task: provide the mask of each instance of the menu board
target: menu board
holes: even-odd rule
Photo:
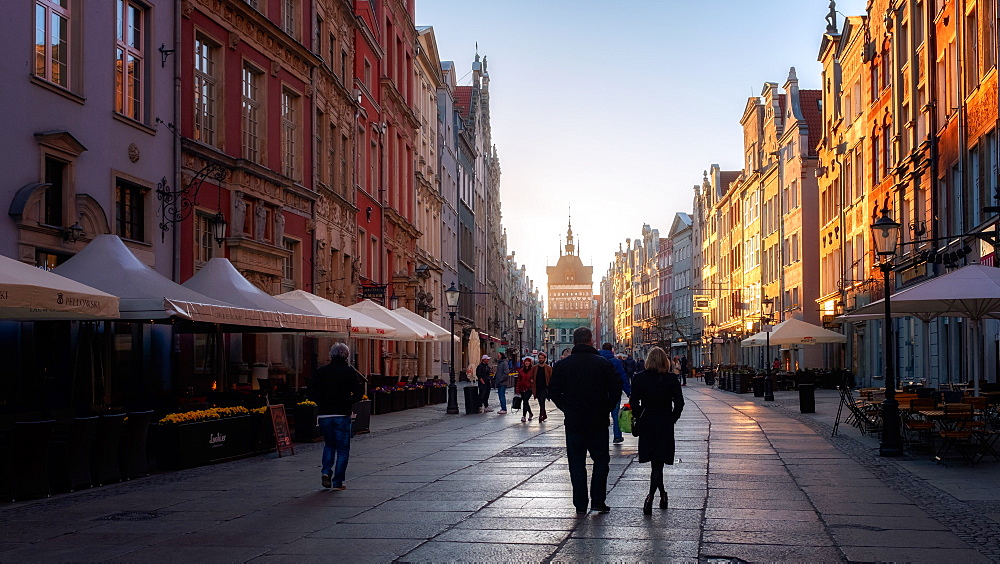
[[[293,456],[295,454],[284,405],[280,404],[268,404],[268,410],[271,415],[276,442],[276,449],[279,457],[281,457],[283,450],[288,449]]]

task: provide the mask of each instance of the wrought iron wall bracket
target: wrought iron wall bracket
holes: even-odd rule
[[[189,217],[198,202],[198,195],[205,181],[210,178],[220,183],[224,181],[228,175],[228,169],[219,163],[209,163],[195,173],[184,189],[180,190],[172,190],[169,186],[165,177],[157,184],[156,194],[160,204],[160,217],[161,241],[165,240],[165,235],[172,225],[182,222]]]

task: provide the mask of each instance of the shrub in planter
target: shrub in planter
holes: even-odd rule
[[[385,414],[391,412],[392,408],[391,392],[381,389],[375,389],[372,394],[372,414]]]
[[[318,416],[318,407],[316,403],[308,400],[296,404],[294,413],[295,433],[295,440],[299,442],[310,442],[319,437]]]
[[[403,389],[404,397],[404,405],[405,409],[411,409],[419,407],[418,402],[418,392],[417,388],[413,387],[407,387]]]
[[[159,467],[172,469],[187,468],[244,455],[250,451],[251,439],[251,419],[249,410],[242,407],[231,407],[172,414],[162,418],[156,428],[157,459]]]

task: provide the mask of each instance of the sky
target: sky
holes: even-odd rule
[[[455,61],[460,84],[472,84],[471,66],[477,51],[488,59],[492,137],[500,158],[502,212],[510,249],[544,296],[547,265],[556,264],[571,210],[574,235],[583,264],[594,265],[594,294],[621,244],[639,237],[644,223],[666,236],[677,212],[691,213],[694,187],[713,163],[728,171],[742,168],[742,130],[739,121],[749,97],[760,95],[765,81],[784,85],[791,66],[796,68],[800,89],[819,88],[821,68],[816,59],[829,11],[829,0],[633,0],[629,2],[586,0],[510,0],[494,1],[416,0],[416,25],[434,27],[441,59]],[[836,10],[851,16],[864,14],[866,0],[840,0]]]

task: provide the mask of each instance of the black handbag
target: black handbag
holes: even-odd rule
[[[519,396],[514,396],[512,400],[512,410],[517,410],[521,409],[522,397],[518,395]]]
[[[640,420],[641,418],[635,415],[635,411],[633,411],[632,423],[631,426],[631,434],[637,438],[640,434]]]

